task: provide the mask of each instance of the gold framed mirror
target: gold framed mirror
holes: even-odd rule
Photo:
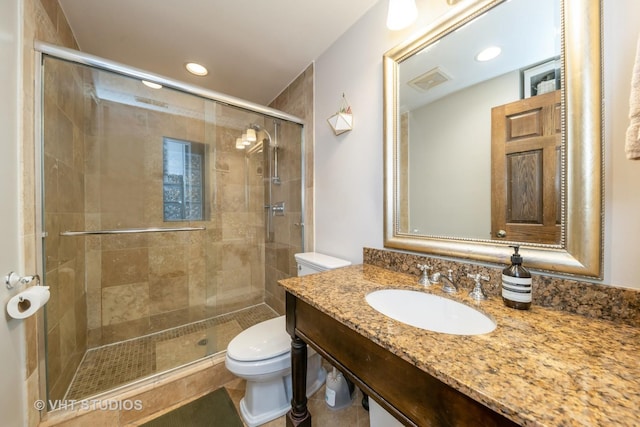
[[[445,67],[438,69],[434,79],[432,69],[408,72],[417,58],[435,54],[433,46],[445,44],[448,37],[469,29],[502,8],[529,0],[481,0],[468,5],[457,7],[430,25],[424,33],[388,51],[383,57],[384,149],[384,246],[438,256],[504,264],[511,254],[510,244],[519,244],[528,268],[540,271],[594,278],[602,278],[603,234],[602,74],[601,5],[600,0],[556,0],[559,21],[558,40],[559,56],[550,55],[547,61],[517,64],[514,68],[520,77],[518,102],[543,99],[534,90],[543,86],[557,92],[555,99],[560,100],[556,122],[558,137],[554,156],[557,162],[554,199],[557,230],[550,240],[535,238],[531,240],[511,234],[503,238],[503,230],[496,231],[490,223],[503,206],[475,208],[479,202],[466,206],[452,206],[454,201],[468,197],[456,195],[444,201],[439,191],[455,191],[448,184],[461,177],[471,186],[479,174],[452,169],[462,156],[473,157],[465,148],[440,157],[433,153],[427,158],[411,159],[414,169],[434,170],[436,165],[445,167],[431,180],[438,183],[425,193],[412,193],[408,191],[409,158],[421,150],[408,148],[407,105],[411,104],[401,92],[401,86],[420,77],[426,87],[456,74]],[[444,212],[448,227],[459,212],[472,212],[460,219],[451,232],[436,228],[423,230],[410,224],[409,211],[415,219],[427,216],[428,211],[414,211],[413,205],[426,204],[430,210]],[[479,234],[466,231],[464,227],[481,215],[482,209],[489,212],[485,220],[486,230]],[[554,82],[533,83],[533,76],[558,69]],[[429,143],[429,134],[434,140],[436,132],[427,129],[414,133],[421,137],[421,144]],[[489,176],[495,161],[478,156],[472,159],[477,163],[488,163]],[[528,45],[520,45],[521,50],[534,50],[536,39],[529,36]],[[471,187],[473,193],[483,194],[492,184],[483,183],[481,189]],[[532,15],[522,14],[514,19],[533,21]],[[499,175],[489,178],[494,181],[512,181]],[[532,236],[541,235],[540,228],[533,227]],[[491,111],[482,112],[491,122]],[[421,185],[430,180],[413,179]],[[437,223],[430,219],[425,228]],[[459,50],[448,48],[457,55]]]

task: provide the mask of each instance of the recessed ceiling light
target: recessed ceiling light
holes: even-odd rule
[[[191,73],[198,76],[205,76],[209,73],[208,72],[207,68],[202,65],[197,63],[190,62],[185,64],[185,68]]]
[[[152,82],[144,80],[142,80],[142,83],[150,88],[157,89],[161,89],[163,86],[159,84]]]
[[[496,46],[491,46],[487,48],[486,48],[476,55],[475,59],[478,61],[483,62],[488,61],[497,57],[501,52],[501,48]]]

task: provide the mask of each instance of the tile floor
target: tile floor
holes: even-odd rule
[[[92,349],[87,352],[67,393],[66,399],[80,400],[133,381],[205,356],[225,350],[228,343],[237,333],[257,323],[277,316],[277,313],[264,303],[243,310],[131,340]],[[325,388],[324,385],[308,400],[308,406],[313,418],[313,426],[350,427],[369,427],[369,415],[361,406],[362,393],[356,388],[351,406],[338,410],[330,409],[324,400]],[[245,380],[237,379],[224,385],[238,410],[240,399],[244,396]],[[286,423],[284,416],[263,425],[267,427],[284,427]],[[325,362],[324,366],[328,371],[332,368]]]
[[[252,307],[187,325],[174,328],[142,337],[96,348],[87,351],[65,396],[69,400],[80,400],[114,388],[119,386],[198,359],[225,350],[230,340],[241,331],[257,323],[277,316],[277,313],[264,303]]]

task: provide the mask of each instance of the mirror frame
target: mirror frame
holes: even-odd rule
[[[565,164],[563,178],[565,186],[562,203],[563,228],[560,245],[530,245],[523,242],[521,251],[527,267],[535,270],[602,279],[604,214],[603,209],[603,124],[601,0],[559,0],[561,4],[563,80],[562,89],[563,112],[562,123]],[[413,235],[399,232],[398,194],[399,184],[398,158],[399,140],[398,66],[401,62],[435,41],[505,1],[503,0],[481,0],[471,5],[454,9],[430,25],[424,33],[389,50],[383,55],[384,179],[384,246],[444,257],[460,258],[482,262],[506,264],[513,250],[507,246],[511,242]]]

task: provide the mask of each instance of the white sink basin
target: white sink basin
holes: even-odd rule
[[[365,298],[368,304],[377,311],[400,322],[419,328],[441,333],[460,335],[477,335],[492,332],[496,327],[496,323],[486,315],[471,307],[453,300],[435,295],[417,291],[394,289],[389,289],[371,292]]]

